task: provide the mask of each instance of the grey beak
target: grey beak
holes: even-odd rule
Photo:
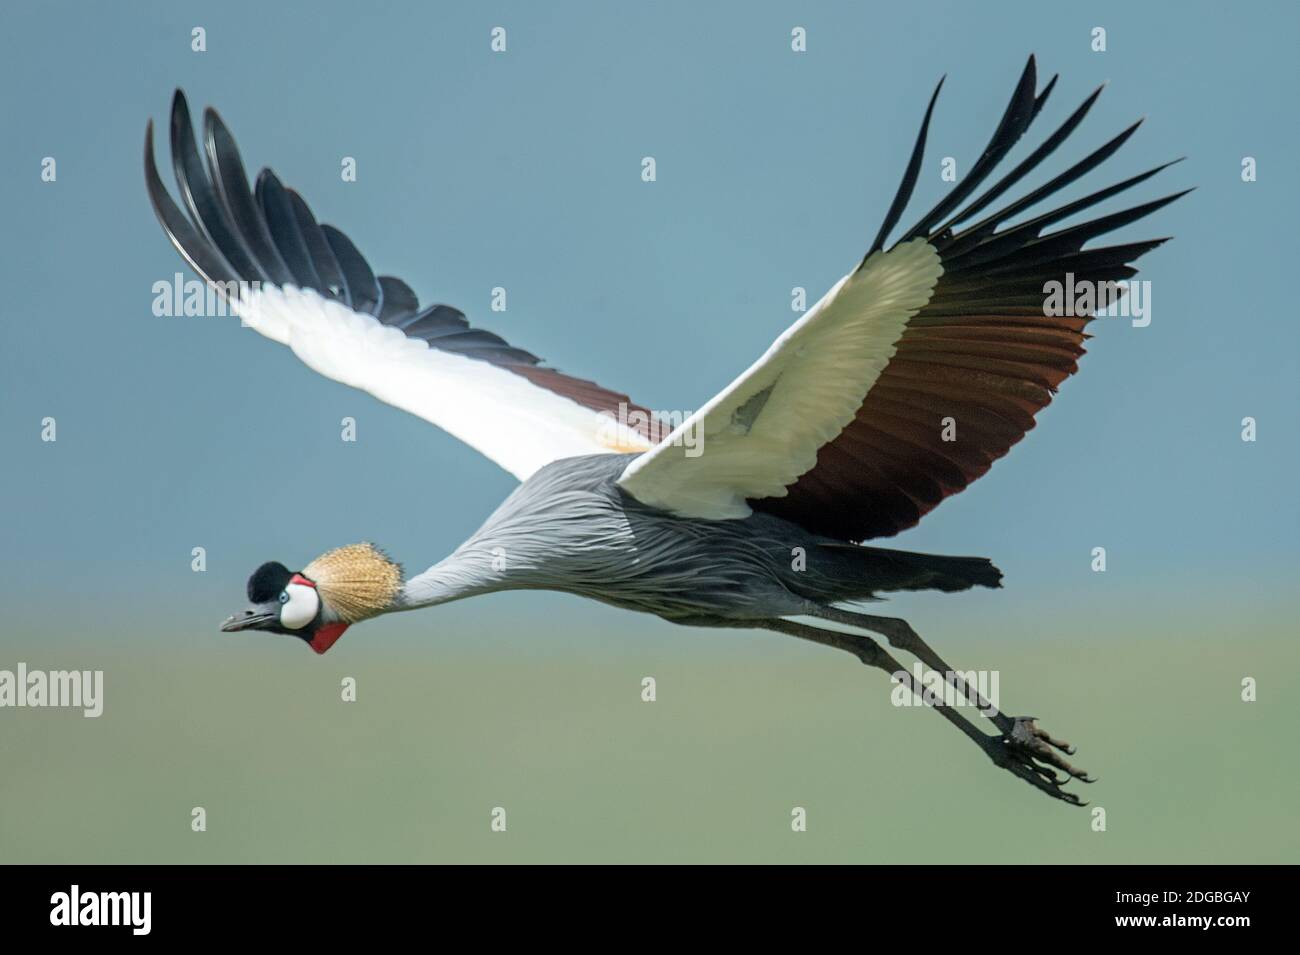
[[[247,609],[226,619],[220,626],[221,632],[235,632],[250,629],[255,629],[264,624],[276,621],[278,617],[275,613],[265,612],[252,609]]]

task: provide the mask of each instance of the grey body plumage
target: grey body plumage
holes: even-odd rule
[[[996,587],[1001,574],[984,558],[951,558],[851,545],[816,535],[784,519],[759,512],[741,520],[709,521],[682,518],[638,502],[615,483],[633,455],[590,455],[555,461],[522,483],[466,542],[445,560],[406,583],[397,609],[411,609],[488,592],[516,589],[545,589],[565,592],[692,625],[726,625],[810,613],[824,604],[869,600],[879,592],[916,589],[962,590],[977,584]]]
[[[268,561],[248,580],[249,608],[224,622],[224,631],[258,629],[294,635],[324,654],[348,627],[369,618],[497,591],[545,588],[692,625],[765,628],[846,651],[917,691],[899,662],[866,633],[880,634],[956,687],[999,731],[989,736],[945,705],[935,710],[978,744],[995,763],[1055,798],[1080,803],[1062,784],[1087,777],[1058,755],[1069,748],[1024,718],[1008,718],[983,700],[901,619],[866,614],[857,606],[892,591],[1000,587],[1001,573],[985,558],[935,556],[863,545],[911,528],[943,500],[969,486],[1025,436],[1060,384],[1077,370],[1093,309],[1048,309],[1045,294],[1053,282],[1104,288],[1137,275],[1133,261],[1165,242],[1160,238],[1092,248],[1090,242],[1168,206],[1185,190],[1091,219],[1079,214],[1159,174],[1170,162],[1037,214],[1024,216],[1105,162],[1139,127],[1132,125],[1016,200],[1002,199],[1071,137],[1102,92],[1098,88],[1013,169],[991,179],[1049,100],[1056,76],[1039,89],[1036,61],[1030,56],[990,142],[957,184],[891,246],[886,243],[913,197],[939,87],[931,97],[900,186],[866,257],[782,335],[757,362],[680,427],[709,437],[700,455],[677,455],[647,410],[620,393],[563,373],[443,304],[423,304],[399,278],[376,274],[346,234],[316,218],[303,199],[265,168],[251,190],[232,135],[214,111],[204,111],[201,157],[185,97],[177,90],[169,131],[182,206],[172,199],[155,165],[151,123],[145,138],[145,183],[159,220],[178,251],[234,304],[244,324],[291,348],[316,370],[418,415],[474,445],[523,482],[452,555],[410,579],[378,547],[355,543],[320,556],[298,573]],[[803,615],[851,628],[852,632],[793,620]]]

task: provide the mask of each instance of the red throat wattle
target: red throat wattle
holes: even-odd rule
[[[315,633],[309,643],[312,649],[318,654],[324,654],[342,635],[348,629],[349,624],[341,621],[326,624],[320,627]]]

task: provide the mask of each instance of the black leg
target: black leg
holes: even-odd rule
[[[884,636],[893,647],[910,653],[932,670],[940,673],[984,715],[989,717],[1004,735],[1013,731],[1013,721],[980,696],[976,688],[966,686],[955,670],[945,663],[924,641],[906,621],[900,618],[878,616],[848,611],[833,607],[821,607],[811,612],[817,617],[835,622],[864,629]]]
[[[883,671],[892,677],[897,674],[914,693],[921,694],[921,689],[915,686],[911,676],[896,659],[875,641],[865,636],[824,629],[783,619],[775,619],[762,624],[766,628],[845,651],[855,656],[865,664]],[[981,732],[954,710],[948,707],[936,707],[938,711],[966,735],[983,746],[983,741],[993,738]]]
[[[1074,805],[1085,805],[1076,795],[1061,788],[1072,776],[1088,781],[1086,775],[1074,770],[1062,778],[1051,768],[1059,757],[1042,741],[1046,734],[1034,727],[1032,719],[1008,721],[1012,731],[996,737],[983,733],[952,708],[940,705],[932,708],[980,747],[994,763],[1051,796]],[[885,671],[919,696],[923,692],[911,675],[893,656],[870,637],[817,627],[775,617],[755,625],[851,653],[866,665]]]
[[[1065,741],[1057,739],[1036,725],[1033,717],[1010,717],[993,707],[981,697],[975,688],[968,687],[955,670],[939,657],[904,619],[871,615],[832,607],[821,607],[811,612],[821,618],[867,630],[885,636],[892,646],[912,654],[932,670],[941,673],[946,681],[961,693],[986,716],[991,719],[1008,742],[1073,777],[1085,782],[1095,781],[1085,772],[1074,767],[1056,751],[1072,756],[1076,749]]]

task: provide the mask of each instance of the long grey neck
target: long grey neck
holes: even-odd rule
[[[510,589],[544,589],[598,595],[614,567],[635,577],[639,570],[635,541],[612,481],[626,464],[627,455],[600,455],[562,460],[544,468],[519,486],[453,554],[407,582],[392,609],[403,610],[439,604],[476,595]]]
[[[445,559],[417,576],[407,581],[395,602],[394,611],[417,609],[507,588],[502,557],[486,547],[471,540]]]

